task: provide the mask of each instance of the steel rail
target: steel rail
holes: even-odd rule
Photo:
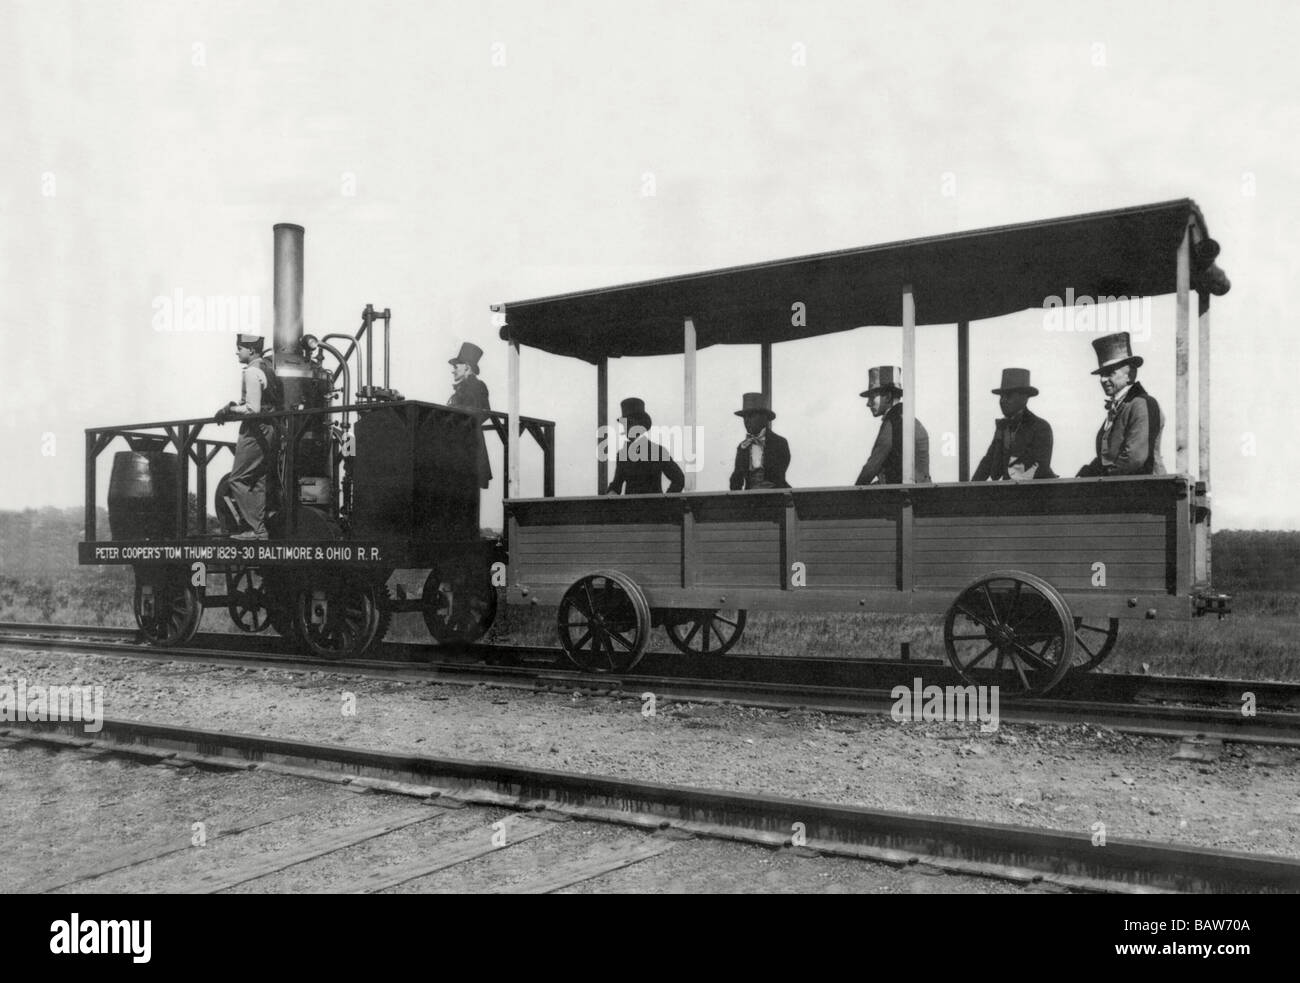
[[[76,722],[45,722],[6,726],[0,733],[10,744],[27,741],[125,754],[144,761],[185,760],[204,767],[277,770],[388,791],[533,811],[550,810],[581,818],[778,846],[796,846],[820,853],[849,856],[901,866],[922,864],[957,873],[999,877],[1027,883],[1045,882],[1081,891],[1236,893],[1300,893],[1300,859],[1112,838],[1096,846],[1089,834],[890,811],[757,794],[660,784],[599,775],[573,774],[497,762],[431,757],[130,721],[106,720],[92,740]]]

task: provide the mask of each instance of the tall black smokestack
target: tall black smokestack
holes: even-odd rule
[[[303,318],[302,311],[304,268],[304,227],[295,224],[282,223],[274,225],[274,298],[274,348],[277,363],[284,361],[284,356],[290,356],[289,361],[299,360],[292,357],[301,355],[300,344],[303,333]]]

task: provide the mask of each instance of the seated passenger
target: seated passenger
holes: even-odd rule
[[[903,391],[900,385],[902,370],[894,365],[869,368],[869,389],[859,394],[867,399],[867,404],[874,417],[883,419],[873,448],[855,483],[861,485],[876,483],[898,484],[902,482],[902,405]],[[914,443],[915,449],[914,462],[915,482],[930,483],[929,471],[928,434],[920,420],[915,420]]]
[[[1097,457],[1078,472],[1078,477],[1166,473],[1158,450],[1163,421],[1159,405],[1136,380],[1136,370],[1144,363],[1141,356],[1132,356],[1128,331],[1099,338],[1092,342],[1098,356],[1099,366],[1092,374],[1101,376],[1101,385],[1108,398],[1105,405],[1107,416],[1096,438]]]
[[[734,413],[742,417],[747,435],[737,448],[734,470],[730,477],[730,490],[773,488],[790,488],[785,476],[791,459],[787,440],[769,429],[769,423],[776,417],[770,408],[770,400],[762,393],[744,393],[742,399],[742,409]]]
[[[664,448],[648,439],[647,432],[653,423],[645,409],[644,401],[638,397],[621,400],[621,419],[626,430],[626,444],[618,450],[614,477],[606,490],[606,494],[657,494],[663,492],[662,479],[666,475],[669,482],[668,493],[682,492],[685,483],[683,472]]]
[[[1003,368],[1001,387],[991,391],[998,396],[1003,418],[995,421],[995,432],[989,448],[972,477],[972,481],[997,480],[1023,480],[1037,478],[1056,478],[1050,467],[1053,445],[1053,433],[1050,424],[1027,409],[1027,400],[1040,391],[1030,384],[1030,370],[1018,368]]]

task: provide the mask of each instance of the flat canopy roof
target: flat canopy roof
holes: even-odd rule
[[[643,356],[682,353],[684,320],[693,319],[697,345],[777,343],[873,325],[900,325],[902,288],[913,286],[917,324],[942,324],[991,318],[1043,305],[1048,296],[1064,298],[1069,287],[1076,297],[1135,297],[1167,294],[1176,290],[1176,253],[1185,230],[1191,225],[1193,246],[1209,238],[1201,211],[1191,199],[1180,200],[791,258],[509,303],[501,336],[552,353],[596,362],[602,357]],[[794,304],[804,304],[805,324],[792,325]],[[1210,264],[1213,251],[1199,264],[1192,258],[1193,271]]]

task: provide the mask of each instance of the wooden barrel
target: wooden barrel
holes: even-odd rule
[[[115,454],[109,487],[108,506],[111,534],[113,540],[130,540],[176,538],[178,531],[176,518],[179,480],[179,457],[174,453],[125,451]]]

